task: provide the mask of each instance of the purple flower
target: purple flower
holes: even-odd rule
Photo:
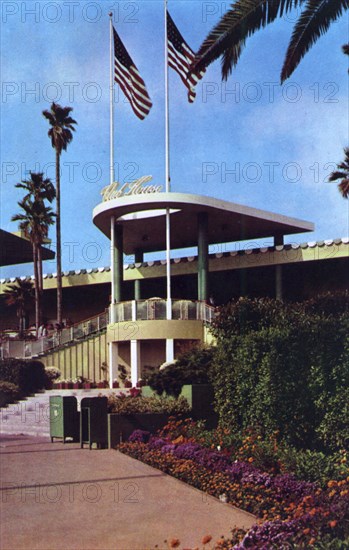
[[[136,442],[147,443],[149,439],[150,435],[150,432],[148,431],[137,429],[136,431],[135,429],[128,439],[129,442]]]
[[[168,443],[163,439],[155,436],[151,436],[148,444],[150,449],[153,450],[160,449],[165,445]]]

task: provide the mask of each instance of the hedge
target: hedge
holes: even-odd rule
[[[19,387],[20,391],[25,395],[33,393],[44,388],[46,383],[45,367],[40,361],[34,360],[26,360],[12,358],[8,359],[0,360],[0,380],[12,383]]]

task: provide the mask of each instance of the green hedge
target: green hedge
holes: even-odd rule
[[[328,449],[333,450],[349,445],[349,305],[348,294],[333,295],[329,295],[301,304],[284,304],[275,300],[252,300],[243,298],[222,308],[215,324],[214,330],[218,343],[213,366],[213,379],[216,409],[219,414],[221,424],[228,426],[237,432],[248,427],[258,428],[264,435],[277,431],[282,438],[298,448]]]
[[[19,387],[20,391],[25,395],[28,395],[44,388],[47,380],[44,366],[40,361],[34,360],[26,360],[10,358],[8,359],[0,360],[0,380],[12,383]]]
[[[13,383],[2,380],[0,380],[0,407],[2,407],[19,399],[20,397],[20,392],[19,387],[14,384]]]
[[[211,347],[207,347],[201,348],[199,347],[182,354],[174,363],[159,371],[151,375],[148,381],[149,386],[160,395],[164,393],[175,397],[179,396],[184,385],[199,384],[208,384],[210,381],[210,367],[215,350]]]

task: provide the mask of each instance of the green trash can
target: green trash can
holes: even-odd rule
[[[71,438],[74,441],[79,441],[79,414],[77,410],[77,399],[73,396],[50,396],[50,432],[51,442],[53,442],[54,438],[61,438],[64,444],[67,437]]]
[[[88,444],[91,450],[92,444],[96,444],[98,448],[107,448],[108,444],[107,415],[107,405],[108,401],[107,397],[96,397],[92,398],[84,398],[81,400],[80,423],[80,439],[81,447],[82,449],[84,444]]]

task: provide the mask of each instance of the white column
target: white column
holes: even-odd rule
[[[166,339],[166,362],[170,362],[174,361],[174,340],[172,339]]]
[[[109,350],[109,387],[112,388],[113,386],[113,381],[118,378],[118,345],[116,342],[112,342],[108,344]]]
[[[141,344],[140,340],[130,340],[130,347],[131,369],[131,379],[132,387],[136,387],[138,381],[141,377],[141,373],[140,350],[140,344]]]

